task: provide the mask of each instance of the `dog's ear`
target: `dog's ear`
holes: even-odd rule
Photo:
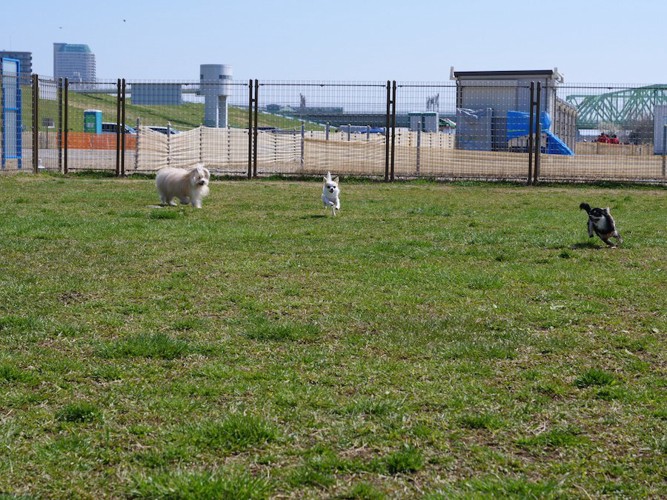
[[[323,178],[324,183],[326,184],[327,181],[327,177],[325,175]]]
[[[208,181],[210,178],[210,172],[207,168],[203,167],[202,166],[202,170],[205,177]]]
[[[339,181],[339,177],[337,176],[333,179],[333,183],[334,181],[337,185]]]

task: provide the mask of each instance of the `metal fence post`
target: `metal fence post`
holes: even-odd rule
[[[68,111],[69,103],[69,98],[68,94],[69,86],[69,79],[65,77],[64,82],[64,95],[63,116],[64,146],[63,150],[64,156],[63,169],[63,173],[66,174],[68,173],[68,141],[69,115]]]
[[[135,151],[134,170],[137,171],[139,166],[139,153],[140,151],[139,144],[140,118],[137,117],[136,122],[136,133],[137,131],[136,138]],[[169,137],[171,134],[171,130],[169,130]]]
[[[530,82],[529,111],[529,124],[527,145],[528,153],[528,172],[527,185],[531,185],[533,177],[533,149],[534,137],[533,133],[534,123],[534,104],[535,82]]]
[[[420,117],[420,125],[417,131],[416,148],[416,174],[418,178],[420,175],[420,163],[421,159],[420,157],[421,149],[422,129],[424,117]]]
[[[33,173],[38,173],[39,157],[39,78],[37,74],[33,74],[32,78],[32,148],[33,152],[32,157],[32,165]]]
[[[384,180],[389,181],[390,152],[390,146],[391,106],[391,82],[387,79],[386,90],[386,115],[385,138],[385,171]]]
[[[118,176],[120,175],[120,149],[121,145],[120,136],[120,126],[121,104],[121,79],[119,78],[117,82],[116,121],[116,156],[115,175]]]
[[[62,115],[63,111],[62,100],[63,89],[62,88],[63,84],[63,80],[61,77],[58,81],[56,92],[57,92],[58,116],[57,138],[58,160],[58,170],[60,173],[64,173],[63,169],[62,154]]]
[[[536,87],[536,104],[535,117],[536,121],[535,148],[535,162],[533,174],[533,184],[537,184],[540,173],[541,151],[541,94],[542,84],[538,80]]]
[[[248,165],[247,176],[249,180],[252,176],[252,156],[253,149],[252,145],[253,115],[253,105],[254,101],[253,82],[251,78],[248,83],[248,91],[249,95],[248,108]]]
[[[125,177],[125,164],[126,142],[126,81],[123,77],[121,84],[121,150],[121,154],[120,175]]]
[[[663,127],[663,132],[662,155],[662,175],[664,178],[667,174],[667,123]]]
[[[302,170],[304,169],[305,165],[305,122],[301,123],[300,146],[300,165]]]
[[[171,158],[172,154],[171,147],[171,139],[172,133],[171,122],[168,122],[167,129],[167,165],[169,166],[171,163]]]
[[[255,79],[254,84],[255,88],[254,111],[253,110],[254,118],[253,143],[253,177],[257,177],[258,146],[258,119],[259,97],[259,83],[258,79]]]
[[[201,124],[198,128],[199,146],[199,161],[200,163],[204,163],[204,158],[203,129],[205,128]]]
[[[395,79],[392,83],[392,105],[391,136],[391,151],[390,174],[390,180],[393,181],[394,179],[395,165],[395,143],[396,121],[396,113],[397,85]]]

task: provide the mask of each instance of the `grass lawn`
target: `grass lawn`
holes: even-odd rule
[[[321,183],[286,180],[215,181],[201,211],[190,207],[154,208],[158,198],[151,180],[37,175],[0,175],[0,498],[301,498],[604,497],[667,497],[667,189],[640,187],[542,186],[342,182],[342,210],[335,219],[320,206]],[[610,207],[626,243],[615,250],[588,236],[581,202]]]

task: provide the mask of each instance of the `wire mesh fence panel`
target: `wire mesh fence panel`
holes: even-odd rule
[[[247,172],[248,156],[248,85],[228,81],[223,87],[189,83],[168,84],[160,83],[133,83],[133,111],[137,116],[139,143],[137,150],[137,170],[151,172],[166,166],[187,167],[197,163],[203,163],[216,174],[241,174]]]
[[[542,158],[540,179],[544,181],[619,181],[642,182],[665,182],[662,159],[653,155],[649,156],[626,156],[620,155],[616,156],[606,155],[577,155],[572,157],[564,158],[549,155]]]
[[[66,123],[62,125],[67,127],[66,141],[67,151],[66,169],[71,172],[88,170],[97,171],[115,171],[120,159],[118,153],[120,141],[124,141],[126,154],[122,160],[129,163],[133,162],[136,149],[136,129],[126,121],[125,131],[123,132],[119,111],[120,106],[118,81],[106,81],[104,82],[78,83],[69,86],[67,93],[67,108]]]
[[[208,167],[212,172],[230,175],[244,175],[247,173],[248,163],[249,129],[240,129],[232,128],[226,129],[203,127],[200,130],[201,157],[199,161]]]
[[[165,166],[186,167],[203,162],[212,172],[220,174],[239,174],[247,171],[248,157],[249,124],[248,111],[248,84],[226,80],[224,84],[203,82],[134,82],[130,83],[131,101],[127,106],[129,116],[136,120],[138,139],[136,171],[154,172]]]
[[[256,137],[257,144],[256,155],[258,167],[258,173],[263,174],[295,174],[303,172],[304,156],[304,136],[300,130],[279,130],[269,131],[259,130]]]
[[[531,110],[535,113],[534,100],[528,84],[517,79],[490,81],[477,78],[454,83],[399,83],[397,87],[396,141],[394,162],[397,176],[412,177],[422,176],[449,179],[471,178],[486,179],[527,180],[529,170],[529,122]]]
[[[27,153],[32,157],[33,151],[37,156],[39,170],[59,171],[59,132],[61,128],[61,118],[60,114],[58,85],[56,81],[52,79],[38,77],[36,84],[37,88],[31,88],[31,93],[35,91],[37,100],[37,112],[30,115],[35,115],[36,121],[32,123],[30,129],[26,128],[24,132],[24,138],[32,137],[30,142],[23,142],[27,144],[34,144],[34,134],[37,134],[37,150],[30,149]]]
[[[661,155],[662,135],[659,131],[660,111],[667,110],[667,85],[638,86],[595,85],[560,85],[557,92],[561,99],[576,110],[576,143],[573,157],[566,159],[548,156],[543,162],[541,177],[545,180],[612,180],[654,182],[665,182],[664,159]]]
[[[328,171],[338,174],[375,176],[384,175],[386,159],[387,93],[387,83],[286,82],[260,82],[258,92],[258,137],[257,174],[272,173],[310,175],[324,174]]]
[[[415,83],[399,84],[397,99],[397,139],[407,137],[406,142],[397,140],[395,160],[397,175],[520,180],[526,177],[531,154],[539,155],[539,179],[560,181],[603,180],[665,182],[665,158],[659,154],[661,131],[667,150],[667,128],[660,128],[659,113],[663,109],[662,122],[667,121],[667,86],[627,87],[590,85],[580,86],[567,86],[546,82],[539,95],[530,94],[529,82],[520,79],[504,81],[473,79],[458,82],[454,90],[448,85]],[[427,143],[437,122],[441,133],[448,122],[453,120],[455,129],[452,149],[439,151]],[[407,112],[410,122],[407,135],[401,125],[401,115]],[[411,136],[416,128],[421,130],[416,138]]]
[[[384,133],[374,132],[352,133],[347,132],[313,132],[306,136],[305,143],[305,159],[302,171],[305,174],[319,175],[328,172],[344,175],[380,177],[384,175],[386,154],[386,138]]]
[[[455,123],[456,113],[455,96],[456,86],[451,83],[431,83],[399,82],[397,86],[395,113],[394,155],[393,159],[395,176],[400,177],[448,177],[457,176],[462,165],[455,163],[453,155],[455,144]]]
[[[146,126],[140,124],[137,128],[137,147],[136,160],[134,166],[134,170],[141,172],[151,172],[172,164],[172,148],[175,149],[174,141],[172,141],[172,136],[155,131]]]
[[[537,93],[530,77],[491,79],[476,75],[447,82],[233,82],[139,82],[111,81],[63,85],[62,81],[37,77],[22,85],[20,156],[24,169],[39,163],[40,170],[64,171],[105,170],[127,175],[136,172],[153,173],[166,166],[187,167],[200,162],[219,175],[322,175],[329,171],[338,175],[398,178],[476,179],[525,181],[532,173],[541,181],[571,181],[609,180],[665,183],[667,160],[667,86],[567,85],[549,80],[539,83]]]

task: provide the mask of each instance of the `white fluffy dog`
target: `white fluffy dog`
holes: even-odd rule
[[[333,216],[336,216],[336,211],[340,209],[340,197],[339,199],[340,192],[338,184],[339,180],[338,176],[332,179],[330,171],[328,172],[326,177],[323,178],[324,182],[322,195],[322,199],[325,209],[331,207]]]
[[[194,207],[198,208],[202,208],[202,199],[209,194],[209,186],[210,172],[202,164],[198,164],[188,169],[169,167],[165,167],[159,170],[156,177],[156,185],[162,204],[175,206],[174,198],[178,198],[182,204],[190,204]]]

